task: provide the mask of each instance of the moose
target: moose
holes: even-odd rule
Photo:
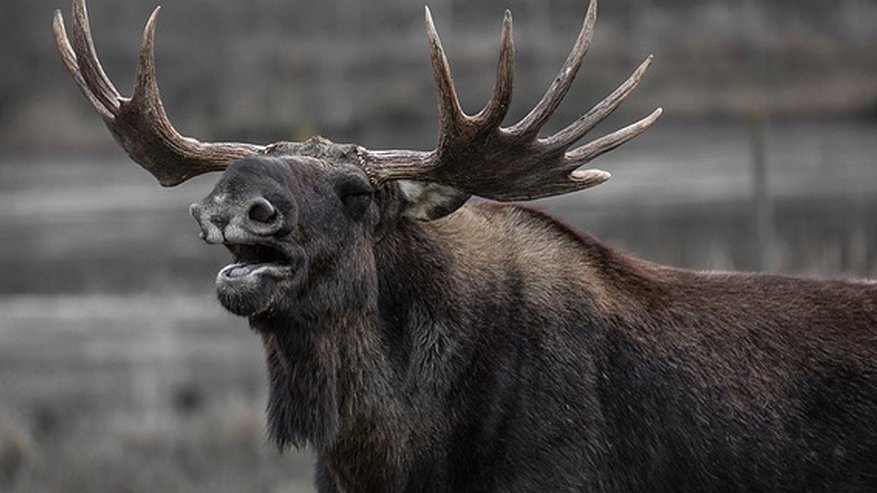
[[[582,166],[647,130],[661,116],[660,108],[640,121],[582,145],[576,143],[629,97],[652,62],[649,56],[621,86],[570,125],[548,137],[539,133],[567,93],[591,41],[598,5],[592,0],[571,53],[542,99],[520,122],[502,127],[512,94],[514,50],[510,12],[503,19],[495,88],[487,105],[474,116],[462,112],[445,54],[428,9],[424,17],[439,109],[438,143],[434,151],[378,150],[321,139],[265,145],[203,142],[178,134],[165,114],[156,81],[153,48],[158,8],[144,31],[132,97],[121,97],[100,66],[91,35],[84,0],[73,0],[72,39],[58,11],[53,27],[61,56],[74,81],[130,157],[168,187],[209,171],[225,171],[210,194],[190,208],[206,243],[226,245],[234,260],[215,277],[221,306],[247,320],[264,347],[269,379],[268,432],[280,448],[310,446],[316,454],[315,481],[320,492],[416,491],[877,491],[877,282],[813,280],[774,275],[683,270],[629,257],[539,211],[511,203],[575,192],[606,182],[610,174]]]

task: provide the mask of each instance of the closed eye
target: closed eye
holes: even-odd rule
[[[335,184],[335,190],[344,206],[346,212],[355,219],[362,217],[368,208],[372,200],[373,190],[370,183],[363,177],[356,175],[345,175],[338,178]]]

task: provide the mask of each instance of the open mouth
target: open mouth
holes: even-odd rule
[[[266,244],[225,244],[233,256],[233,263],[220,270],[220,276],[227,279],[241,279],[265,271],[281,272],[293,270],[293,262],[291,257],[278,247]]]

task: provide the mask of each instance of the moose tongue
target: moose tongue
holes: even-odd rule
[[[227,272],[227,276],[232,278],[245,276],[251,272],[251,266],[247,265],[242,265],[233,268]]]

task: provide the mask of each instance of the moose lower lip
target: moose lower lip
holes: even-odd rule
[[[265,272],[277,272],[289,270],[289,266],[282,265],[275,263],[235,263],[225,267],[219,272],[219,277],[228,280],[241,280]]]
[[[224,271],[226,277],[234,278],[246,276],[252,272],[252,265],[234,265]]]
[[[228,279],[237,279],[245,277],[253,273],[256,266],[249,264],[232,264],[223,268],[220,272],[220,277]]]

